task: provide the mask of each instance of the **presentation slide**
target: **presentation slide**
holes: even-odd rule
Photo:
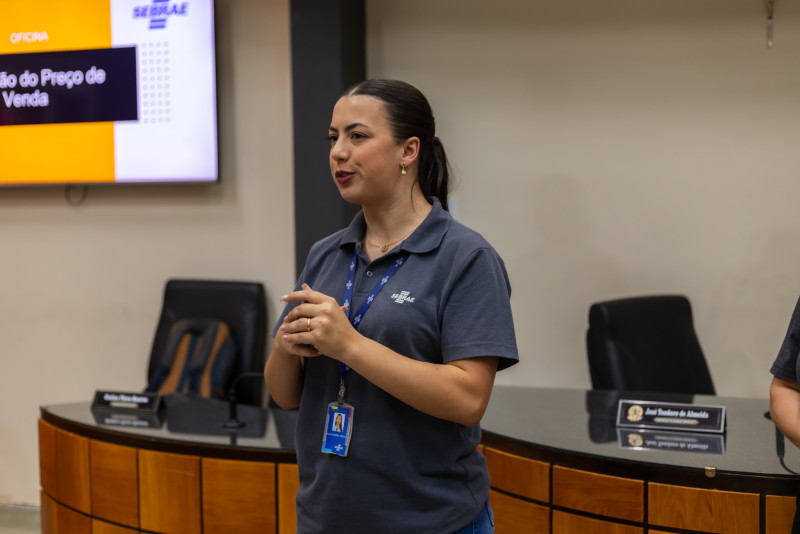
[[[0,28],[0,185],[117,182],[147,182],[216,181],[218,176],[216,82],[213,0],[174,2],[167,0],[4,0]]]

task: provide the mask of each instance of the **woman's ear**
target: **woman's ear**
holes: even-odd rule
[[[415,136],[408,139],[404,141],[403,146],[402,157],[406,164],[406,165],[411,166],[415,162],[419,155],[420,143],[419,138]]]

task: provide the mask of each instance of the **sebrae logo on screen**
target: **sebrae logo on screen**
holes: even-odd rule
[[[187,16],[189,3],[185,2],[175,3],[168,0],[152,0],[152,5],[134,7],[133,14],[133,19],[149,19],[149,30],[166,28],[168,18],[175,16]]]

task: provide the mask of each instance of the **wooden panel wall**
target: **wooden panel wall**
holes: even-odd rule
[[[142,530],[167,534],[242,533],[276,534],[278,527],[277,467],[275,463],[226,460],[137,449],[91,439],[64,431],[40,419],[38,423],[42,530],[43,534],[125,534]],[[282,484],[284,511],[283,533],[295,533],[294,496],[298,486],[297,465],[284,465]]]
[[[141,529],[167,534],[201,534],[200,464],[200,458],[196,456],[173,454],[139,449],[139,486],[140,520]]]
[[[490,494],[490,504],[494,512],[495,522],[495,534],[544,533],[550,532],[550,514],[549,507],[536,504],[492,490]]]
[[[575,515],[563,512],[558,510],[554,510],[553,515],[553,534],[643,534],[644,529],[637,527],[604,521]]]
[[[137,449],[103,442],[91,439],[90,445],[91,461],[90,469],[92,516],[139,529],[138,467]]]
[[[491,447],[485,447],[484,452],[491,477],[491,487],[510,493],[531,499],[546,502],[550,501],[550,478],[549,471],[551,466],[547,463],[533,460],[497,450]]]
[[[791,534],[792,525],[796,510],[796,497],[776,496],[767,495],[766,498],[766,521],[765,530],[766,534]]]
[[[41,530],[42,534],[92,534],[92,529],[91,518],[81,513],[61,505],[42,491],[41,498]]]
[[[55,437],[56,449],[56,490],[55,494],[58,501],[74,509],[87,514],[91,513],[90,481],[89,474],[89,440],[81,436],[56,429]]]
[[[57,534],[57,513],[59,505],[43,490],[40,493],[40,518],[41,534]]]
[[[226,534],[234,532],[238,534],[275,534],[277,529],[276,512],[276,464],[204,458],[202,462],[202,478],[203,532],[213,534]]]
[[[649,523],[653,525],[718,534],[751,534],[759,532],[759,495],[755,494],[693,488],[650,483],[648,487]]]
[[[559,466],[553,466],[553,504],[566,508],[632,521],[644,522],[644,481],[604,475],[566,468]]]
[[[109,523],[96,519],[92,519],[92,534],[138,534],[139,530],[132,529]]]
[[[55,441],[56,429],[51,425],[40,419],[38,422],[38,433],[40,484],[43,490],[52,495],[56,494],[56,445]]]
[[[217,459],[136,449],[90,439],[63,430],[40,420],[38,426],[41,493],[41,534],[135,534],[140,530],[168,534],[231,533],[295,534],[296,524],[295,495],[299,485],[297,465]],[[760,523],[759,494],[704,489],[647,483],[648,526],[644,524],[645,481],[574,469],[522,457],[490,447],[483,447],[491,477],[490,501],[495,512],[496,534],[551,532],[555,534],[644,534],[660,534],[681,531],[715,534],[755,534],[763,524],[766,534],[790,534],[795,510],[795,497],[766,495],[765,518]]]
[[[295,496],[299,486],[299,473],[297,464],[278,464],[277,468],[278,476],[278,504],[277,508],[278,518],[278,534],[294,534],[296,531],[296,517]]]

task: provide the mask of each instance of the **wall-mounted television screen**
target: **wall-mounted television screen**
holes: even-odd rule
[[[218,154],[214,20],[213,0],[3,0],[0,18],[0,186],[150,182],[215,182],[218,178]]]

